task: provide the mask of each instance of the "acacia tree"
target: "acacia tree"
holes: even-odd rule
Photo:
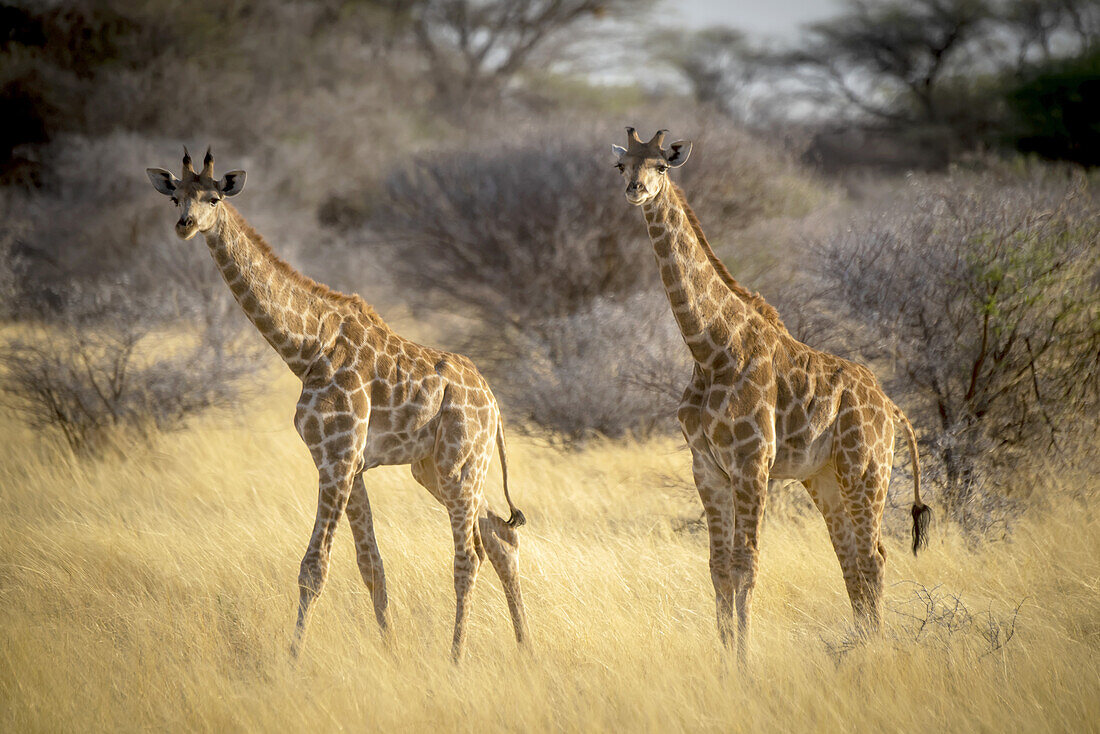
[[[845,11],[835,18],[810,25],[801,49],[787,54],[784,60],[817,89],[821,100],[837,98],[862,113],[887,122],[939,122],[942,118],[937,91],[956,59],[969,44],[979,37],[990,17],[990,9],[984,0],[850,0]]]
[[[1100,4],[1092,0],[1004,0],[997,8],[998,25],[1007,32],[1015,47],[1015,66],[1017,71],[1023,70],[1032,62],[1048,63],[1058,58],[1086,52],[1100,40]]]
[[[644,0],[411,0],[406,3],[396,3],[408,13],[417,45],[427,59],[431,80],[439,97],[452,101],[467,101],[481,93],[498,90],[528,63],[536,51],[587,19],[598,19],[645,5]]]
[[[921,151],[924,160],[946,162],[957,152],[983,144],[1001,145],[1014,138],[1011,91],[1022,81],[1058,68],[1069,59],[1087,59],[1096,52],[1100,31],[1100,4],[1095,0],[848,0],[844,10],[834,18],[808,26],[798,49],[776,55],[775,62],[799,82],[799,94],[840,113],[841,129],[854,126],[886,135],[886,139],[905,143],[908,151]],[[1058,126],[1062,109],[1052,109],[1045,122]]]

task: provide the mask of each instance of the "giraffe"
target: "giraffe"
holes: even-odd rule
[[[881,522],[892,465],[896,423],[905,431],[914,468],[913,553],[925,544],[931,511],[920,499],[920,473],[914,431],[902,411],[887,397],[869,368],[801,344],[789,333],[773,307],[735,281],[709,245],[681,189],[669,179],[668,171],[686,163],[692,149],[691,141],[676,141],[664,150],[664,129],[644,144],[634,128],[628,128],[628,147],[612,146],[630,205],[641,206],[667,298],[694,363],[691,382],[683,393],[677,417],[692,455],[692,472],[705,513],[710,541],[710,566],[719,636],[727,649],[736,642],[739,662],[746,662],[751,608],[758,566],[758,542],[769,480],[796,479],[804,484],[824,519],[840,565],[858,629],[871,633],[880,627],[886,551],[881,539]]]
[[[517,641],[522,645],[529,636],[518,576],[518,528],[526,521],[509,496],[502,417],[488,383],[467,357],[416,344],[397,335],[361,297],[339,293],[302,275],[279,257],[226,199],[242,192],[246,172],[237,169],[215,179],[210,149],[198,174],[185,147],[181,179],[161,168],[146,169],[153,186],[180,210],[174,231],[184,241],[201,232],[222,275],[246,315],[303,384],[293,424],[310,451],[320,479],[315,525],[298,573],[299,601],[291,654],[299,656],[312,608],[325,583],[335,528],[344,513],[351,527],[360,574],[372,597],[376,620],[385,638],[390,627],[385,576],[363,474],[380,465],[410,464],[413,478],[447,508],[454,541],[454,584],[457,601],[451,654],[457,662],[463,655],[472,589],[486,554],[502,583]],[[511,514],[506,521],[489,510],[482,488],[495,449],[501,460],[504,495]]]

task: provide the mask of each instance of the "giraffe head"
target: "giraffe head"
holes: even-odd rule
[[[642,205],[658,194],[666,182],[668,169],[682,166],[689,157],[692,147],[691,141],[681,141],[673,142],[666,151],[662,147],[666,130],[659,130],[648,143],[643,143],[634,127],[627,127],[628,139],[626,148],[612,144],[612,149],[617,159],[616,166],[627,183],[625,196],[632,205]]]
[[[170,198],[179,211],[179,217],[175,226],[176,233],[181,239],[188,240],[198,232],[206,232],[215,225],[221,199],[240,193],[244,186],[246,174],[242,169],[226,173],[220,180],[214,178],[213,169],[214,157],[209,147],[206,153],[202,170],[196,174],[190,156],[185,146],[181,178],[177,178],[167,170],[159,168],[148,168],[146,172],[155,189]]]

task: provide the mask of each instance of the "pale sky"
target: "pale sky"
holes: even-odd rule
[[[669,14],[679,15],[680,24],[693,29],[713,25],[724,25],[742,30],[755,37],[791,40],[802,24],[823,19],[835,14],[842,6],[838,0],[665,0],[656,11],[659,17],[668,18]]]

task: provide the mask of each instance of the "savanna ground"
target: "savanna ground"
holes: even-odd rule
[[[444,510],[400,466],[371,470],[367,481],[388,578],[394,633],[388,646],[380,639],[345,526],[335,544],[330,581],[315,614],[305,652],[296,666],[288,657],[298,563],[315,515],[315,471],[290,422],[297,388],[292,377],[266,378],[258,394],[240,415],[206,414],[181,432],[157,436],[101,459],[75,458],[9,418],[0,429],[0,596],[0,731],[236,730],[655,730],[1087,731],[1100,729],[1100,524],[1086,503],[1099,486],[1074,487],[1022,517],[1007,536],[972,543],[949,523],[937,523],[930,547],[914,560],[902,531],[906,506],[888,507],[886,626],[881,639],[854,645],[848,602],[822,521],[799,507],[797,484],[780,491],[765,524],[750,667],[740,672],[721,651],[715,633],[705,531],[698,525],[687,454],[676,439],[593,441],[580,451],[564,451],[534,439],[513,436],[509,446],[514,495],[530,521],[522,532],[522,576],[533,641],[528,651],[516,649],[498,581],[486,565],[478,585],[466,660],[456,667],[448,655],[453,606],[450,539]],[[500,505],[497,467],[486,494]]]

